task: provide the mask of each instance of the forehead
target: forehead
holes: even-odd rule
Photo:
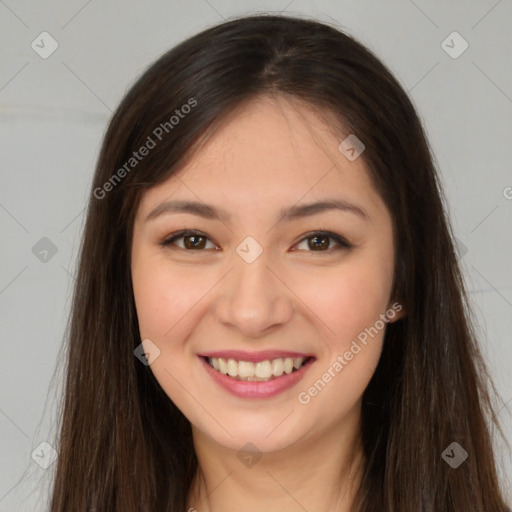
[[[259,208],[269,209],[274,204],[295,204],[303,198],[308,201],[336,196],[378,207],[379,199],[374,189],[362,158],[350,161],[339,151],[338,147],[343,137],[326,116],[300,103],[282,98],[260,97],[246,104],[228,117],[211,136],[203,147],[194,154],[185,166],[168,179],[145,193],[141,206],[146,211],[158,201],[179,198],[215,203],[233,209],[234,213],[249,210],[255,214]]]

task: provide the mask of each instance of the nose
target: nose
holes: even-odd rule
[[[243,337],[250,338],[258,338],[268,334],[289,322],[293,314],[293,294],[280,278],[278,270],[269,264],[264,251],[254,262],[248,263],[238,256],[234,257],[234,267],[222,281],[219,288],[215,311],[217,320],[232,329],[238,330]]]

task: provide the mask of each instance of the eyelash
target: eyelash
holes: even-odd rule
[[[315,251],[313,250],[305,251],[314,253],[317,252],[329,253],[334,250],[347,249],[351,249],[353,246],[342,237],[332,232],[323,230],[307,233],[308,236],[306,236],[300,240],[297,244],[317,236],[331,238],[339,245],[325,250],[321,250]],[[172,234],[160,243],[161,246],[169,248],[176,240],[189,236],[199,236],[204,237],[211,241],[202,231],[188,229],[190,230],[183,230]],[[188,252],[201,252],[207,249],[188,249],[179,247],[175,247]]]

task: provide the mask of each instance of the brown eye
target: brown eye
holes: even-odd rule
[[[306,243],[307,245],[305,250],[311,252],[327,252],[331,250],[335,250],[344,248],[348,249],[352,247],[348,242],[338,235],[328,232],[316,232],[303,239],[298,245]],[[331,246],[331,241],[335,242],[335,246]]]
[[[200,251],[206,249],[218,249],[205,234],[198,231],[186,230],[174,234],[169,238],[160,243],[162,246],[167,247],[176,246],[181,249],[191,251]],[[306,247],[302,249],[308,252],[330,252],[331,250],[348,249],[353,246],[340,236],[330,232],[315,232],[301,240],[298,245],[307,243]],[[209,242],[211,247],[206,247]],[[182,240],[181,244],[176,242]],[[334,245],[331,244],[334,240]]]
[[[310,242],[308,246],[309,247],[314,250],[323,249],[328,249],[330,244],[330,237],[321,235],[323,236],[316,236],[308,238]]]
[[[205,247],[206,239],[205,237],[197,235],[188,235],[183,237],[185,247],[188,249],[202,249]]]
[[[209,241],[212,245],[215,250],[216,246],[202,233],[188,230],[177,233],[162,242],[161,245],[165,247],[175,245],[182,249],[187,250],[201,250],[207,248],[206,245]],[[179,240],[184,240],[181,244],[175,242]]]

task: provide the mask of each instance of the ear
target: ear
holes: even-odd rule
[[[388,319],[388,323],[392,323],[406,316],[407,314],[405,308],[400,301],[396,300],[391,300],[388,305],[386,312],[386,316]]]

